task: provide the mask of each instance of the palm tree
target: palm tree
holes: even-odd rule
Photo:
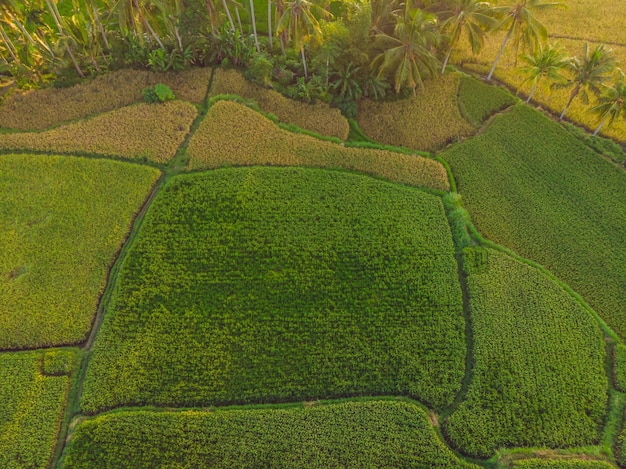
[[[259,45],[257,32],[256,25],[255,12],[253,0],[249,0],[251,19],[253,30],[254,39],[257,52],[258,53],[260,54],[260,47]]]
[[[591,111],[599,114],[600,123],[593,134],[595,137],[606,123],[609,127],[620,115],[626,119],[626,85],[624,73],[618,69],[618,77],[615,83],[611,86],[607,86],[603,91],[598,98],[598,104],[591,109]]]
[[[382,33],[376,34],[375,45],[384,50],[373,61],[372,66],[379,69],[378,79],[393,71],[394,78],[393,82],[396,93],[400,92],[402,86],[406,85],[415,92],[417,87],[423,87],[423,79],[429,77],[434,77],[437,73],[438,62],[431,50],[439,44],[440,38],[436,17],[419,9],[411,9],[406,5],[403,14],[397,17],[393,35]]]
[[[589,52],[589,44],[585,42],[584,49],[584,53],[582,58],[574,57],[567,66],[573,77],[562,86],[557,87],[574,86],[567,103],[558,120],[562,120],[574,99],[580,92],[585,103],[588,103],[588,90],[595,94],[599,94],[601,90],[601,86],[610,80],[616,66],[616,60],[611,49],[607,49],[604,44],[599,44],[593,51]]]
[[[517,57],[517,53],[520,43],[529,48],[532,53],[541,41],[547,39],[547,29],[534,17],[533,12],[562,6],[565,5],[557,2],[541,3],[542,0],[518,0],[515,4],[493,8],[493,14],[497,17],[502,18],[496,29],[501,30],[508,28],[508,31],[505,37],[491,69],[487,77],[487,81],[491,80],[492,76],[505,48],[508,41],[513,37],[516,50],[515,56]]]
[[[548,84],[562,84],[567,82],[567,78],[560,73],[568,66],[571,59],[567,57],[566,53],[556,45],[541,46],[532,54],[526,54],[522,56],[522,60],[527,65],[519,69],[527,77],[520,86],[530,83],[533,85],[525,103],[529,103],[538,86],[542,81]]]
[[[441,31],[451,30],[449,48],[443,64],[441,73],[443,74],[446,67],[454,45],[458,40],[464,28],[466,30],[469,43],[472,49],[473,54],[478,54],[484,45],[484,41],[485,31],[496,27],[497,23],[491,14],[492,7],[490,3],[477,0],[451,0],[444,5],[448,8],[438,14],[445,19],[441,26]]]
[[[272,28],[272,1],[268,0],[268,13],[267,11],[268,19],[268,35],[270,51],[273,49]]]
[[[277,29],[277,34],[287,30],[288,37],[293,43],[294,47],[299,48],[301,53],[305,76],[308,80],[308,74],[304,49],[304,43],[306,38],[311,35],[316,35],[321,33],[321,28],[316,16],[325,17],[328,13],[323,8],[309,0],[291,0],[285,4],[285,8],[283,13],[278,22]]]
[[[60,14],[57,8],[56,4],[56,0],[44,0],[47,6],[53,20],[57,28],[61,40],[65,43],[65,47],[72,62],[79,76],[82,78],[85,76],[76,59],[70,46],[70,37],[65,29],[62,24],[64,20]]]

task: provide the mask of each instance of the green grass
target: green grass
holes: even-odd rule
[[[0,245],[2,249],[0,262],[0,349],[30,348],[82,342],[87,336],[96,310],[99,296],[105,285],[108,270],[130,226],[131,219],[142,203],[160,173],[155,169],[112,161],[81,158],[25,155],[2,155],[0,159]]]
[[[444,152],[442,156],[449,162],[455,176],[458,188],[477,228],[485,237],[541,264],[579,293],[622,339],[626,339],[626,250],[623,243],[626,238],[626,175],[623,170],[605,160],[544,115],[523,105],[516,105],[512,110],[496,118],[485,132]]]
[[[615,384],[617,389],[623,392],[626,392],[626,346],[622,344],[618,344],[615,349],[614,362],[614,366]]]
[[[465,399],[444,424],[444,430],[453,445],[466,454],[478,457],[489,457],[498,447],[543,446],[555,448],[589,445],[597,442],[606,411],[608,382],[604,370],[605,348],[599,328],[588,312],[560,287],[538,270],[494,250],[468,247],[464,260],[469,292],[474,345],[474,364],[472,380]]]
[[[297,168],[238,168],[175,177],[160,191],[146,215],[142,228],[123,265],[110,310],[106,313],[87,372],[82,407],[88,413],[124,405],[197,405],[286,401],[359,395],[390,394],[414,396],[438,409],[448,405],[459,390],[464,373],[465,346],[462,301],[452,240],[440,199],[415,189],[386,183],[368,177],[339,172]]]
[[[413,403],[397,401],[362,401],[299,407],[272,409],[219,410],[211,412],[191,410],[178,412],[122,411],[105,414],[79,424],[66,451],[63,468],[119,468],[185,467],[246,468],[270,467],[345,468],[380,467],[466,468],[476,467],[459,460],[440,439],[429,422],[425,411]]]
[[[613,469],[616,467],[607,461],[593,460],[571,459],[548,459],[531,458],[518,460],[513,463],[512,468],[529,469]]]
[[[70,383],[69,375],[73,368],[75,359],[75,352],[71,350],[45,352],[40,351],[4,353],[0,354],[0,465],[3,469],[46,468],[54,450],[63,410]],[[51,355],[63,355],[66,359],[63,373],[56,367],[53,374],[48,374],[48,369],[43,366],[44,361],[49,360]]]
[[[477,79],[467,76],[463,76],[460,81],[459,90],[458,102],[461,113],[472,125],[478,127],[488,118],[497,112],[516,103],[518,99],[514,97],[504,89],[484,83]]]

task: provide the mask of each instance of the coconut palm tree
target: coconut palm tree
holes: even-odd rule
[[[484,45],[484,41],[485,31],[496,28],[497,22],[492,15],[492,5],[488,2],[476,0],[450,0],[445,3],[445,10],[439,12],[439,16],[445,19],[441,25],[441,31],[450,31],[449,40],[449,48],[444,61],[441,72],[443,74],[454,46],[465,29],[470,46],[474,55],[478,54]]]
[[[557,2],[551,2],[543,3],[542,0],[517,0],[516,4],[503,6],[494,7],[492,11],[495,16],[501,18],[495,30],[503,30],[509,28],[491,69],[487,77],[487,81],[491,80],[492,76],[506,46],[508,41],[513,38],[516,51],[515,55],[517,58],[517,50],[521,44],[529,48],[531,52],[538,46],[541,41],[547,39],[547,30],[534,16],[534,12],[564,6],[564,4]]]
[[[259,45],[257,32],[256,25],[255,12],[253,0],[249,0],[250,11],[252,27],[253,27],[253,33],[256,49],[258,54],[259,53],[260,55],[260,47]]]
[[[618,69],[618,77],[616,81],[612,86],[608,86],[603,90],[598,98],[598,104],[590,110],[599,115],[600,123],[593,133],[595,137],[605,124],[609,127],[617,119],[621,116],[626,120],[626,85],[624,73]]]
[[[304,43],[308,36],[321,34],[321,28],[316,15],[320,17],[326,17],[328,13],[320,6],[310,0],[292,0],[285,3],[284,7],[284,11],[278,22],[277,29],[277,34],[286,31],[288,39],[291,40],[295,48],[300,49],[304,70],[305,76],[308,80],[308,74],[304,48]]]
[[[526,65],[520,68],[520,72],[527,76],[520,86],[528,84],[532,84],[526,103],[530,101],[540,83],[545,82],[549,90],[551,84],[562,84],[567,82],[567,78],[560,73],[568,67],[571,59],[567,56],[565,52],[556,45],[549,45],[541,46],[532,54],[524,54],[521,59]]]
[[[588,103],[588,93],[589,91],[597,95],[601,90],[601,86],[610,80],[615,69],[617,63],[612,50],[607,48],[604,44],[600,44],[591,51],[589,49],[589,44],[585,42],[584,49],[584,53],[582,57],[574,57],[570,62],[567,67],[572,75],[571,79],[566,82],[563,86],[557,85],[557,87],[565,87],[574,86],[571,92],[567,103],[558,120],[562,120],[574,99],[580,93],[585,103]]]
[[[85,76],[77,61],[75,56],[70,46],[71,38],[63,25],[64,19],[59,12],[56,4],[56,0],[45,0],[46,5],[56,26],[59,36],[63,42],[66,50],[78,74],[82,79]]]
[[[418,86],[423,88],[423,79],[433,77],[437,74],[438,61],[431,50],[439,44],[440,38],[436,17],[417,8],[411,9],[406,5],[401,15],[396,16],[396,22],[392,36],[382,32],[375,36],[375,45],[383,50],[374,60],[372,64],[373,68],[378,70],[378,79],[391,73],[393,74],[393,85],[397,94],[405,85],[414,91]]]

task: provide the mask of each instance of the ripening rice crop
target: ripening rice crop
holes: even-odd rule
[[[210,96],[215,96],[221,94],[233,94],[255,100],[263,111],[274,114],[282,122],[296,125],[304,129],[316,132],[322,135],[333,136],[343,140],[347,139],[349,132],[349,123],[342,115],[339,109],[331,108],[327,103],[308,104],[290,99],[273,90],[261,87],[247,80],[236,70],[230,70],[216,69],[211,89]]]
[[[20,155],[1,155],[0,160],[0,198],[2,205],[0,212],[0,306],[0,349],[44,346],[77,343],[85,339],[106,281],[107,272],[129,228],[131,219],[138,210],[159,175],[156,169],[113,161],[67,157]]]
[[[190,129],[191,125],[197,114],[196,108],[191,104],[181,101],[173,101],[161,104],[148,104],[144,103],[116,110],[82,121],[73,123],[46,131],[3,134],[0,140],[0,150],[28,151],[91,154],[147,160],[159,163],[167,163],[176,153]]]
[[[387,467],[475,468],[476,466],[460,461],[441,440],[429,422],[424,410],[411,402],[388,401],[347,402],[300,407],[206,411],[192,410],[176,412],[150,411],[127,411],[105,414],[82,422],[78,425],[65,453],[63,468],[92,469],[117,467],[152,468],[157,464],[161,467],[257,468],[262,467],[285,468],[340,468]]]
[[[485,132],[448,150],[442,155],[450,164],[466,206],[479,230],[485,237],[543,265],[582,296],[622,339],[626,339],[626,250],[623,243],[626,238],[626,172],[604,159],[559,125],[537,111],[518,104],[509,112],[497,117]]]
[[[462,76],[459,87],[459,106],[461,113],[469,122],[478,127],[488,118],[497,112],[514,104],[518,100],[509,93],[501,88],[489,85],[477,79],[467,76]]]
[[[478,457],[487,457],[500,447],[536,446],[557,448],[596,444],[606,411],[608,382],[604,370],[604,343],[595,319],[562,288],[538,270],[497,251],[478,248],[467,248],[463,267],[467,274],[473,336],[473,368],[471,382],[464,400],[444,424],[444,431],[452,445],[466,454]]]
[[[190,160],[190,169],[214,168],[226,166],[270,165],[283,166],[308,166],[328,168],[341,168],[359,171],[398,182],[444,190],[449,190],[449,182],[445,169],[439,162],[418,156],[380,150],[351,148],[324,141],[305,135],[289,132],[280,128],[268,119],[243,105],[228,101],[218,101],[211,108],[192,138],[187,150]]]
[[[487,75],[498,52],[505,34],[505,32],[488,36],[481,54],[477,57],[471,56],[470,49],[467,43],[463,44],[464,40],[461,41],[461,50],[455,59],[456,63],[463,64],[464,68],[485,76]],[[518,70],[524,64],[519,60],[513,47],[507,47],[494,73],[494,77],[507,85],[514,90],[519,90],[524,98],[529,95],[531,84],[521,85],[527,77]],[[599,124],[598,115],[589,111],[596,103],[596,96],[590,92],[589,103],[585,103],[581,95],[577,96],[564,117],[593,131]],[[535,102],[559,116],[568,102],[573,86],[560,89],[553,89],[540,86],[532,97]],[[558,37],[549,41],[552,43],[557,42],[566,52],[568,56],[577,56],[582,57],[585,40],[566,37]],[[599,134],[612,138],[626,144],[626,119],[617,119],[612,127],[605,126]],[[621,36],[622,45],[611,43],[608,47],[612,49],[622,68],[626,65],[626,41],[623,39],[626,35]],[[598,43],[593,41],[588,43],[591,51]],[[587,24],[589,19],[585,16],[579,19]],[[594,2],[594,10],[600,3]],[[619,2],[615,1],[610,4],[616,6]]]
[[[51,374],[41,365],[48,353],[61,353],[40,351],[0,353],[0,467],[7,469],[38,468],[47,468],[55,446],[63,410],[70,383],[69,375],[74,365],[74,351],[66,350],[65,373],[56,372]]]
[[[121,70],[96,77],[94,80],[76,85],[69,88],[51,88],[14,94],[6,98],[0,106],[0,127],[19,130],[40,130],[71,120],[78,119],[124,107],[143,100],[142,88],[163,82],[171,88],[178,99],[201,104],[207,91],[211,69],[194,68],[180,72],[156,73],[133,70]]]
[[[473,133],[475,129],[461,116],[457,102],[457,94],[460,78],[457,74],[448,74],[424,83],[424,90],[418,90],[416,96],[402,100],[378,102],[366,99],[360,102],[357,120],[360,127],[368,137],[381,143],[420,150],[431,151],[439,149],[450,143]]]
[[[465,346],[462,301],[451,235],[440,198],[415,189],[344,172],[297,168],[237,168],[173,177],[156,196],[122,268],[110,308],[106,313],[87,372],[81,408],[88,413],[124,405],[198,405],[286,401],[358,395],[389,394],[414,396],[438,409],[450,403],[460,387],[464,372]]]

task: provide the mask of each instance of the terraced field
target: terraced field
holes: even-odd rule
[[[107,102],[99,91],[115,89],[115,76],[58,92],[64,102],[39,125],[29,114],[50,105],[56,93],[38,91],[0,104],[0,331],[0,468],[226,467],[450,467],[602,469],[626,465],[623,420],[626,387],[625,304],[626,177],[623,170],[593,149],[587,135],[564,128],[505,92],[464,75],[450,75],[436,85],[443,99],[418,98],[370,106],[350,134],[366,137],[351,142],[346,121],[336,110],[294,102],[244,81],[237,72],[203,71],[163,75],[181,99],[162,105],[137,104],[136,92],[147,73],[118,72],[129,85]],[[374,128],[402,109],[402,116],[415,116],[415,134],[389,141]],[[450,127],[432,132],[433,115],[451,116]],[[228,92],[257,100],[258,108],[234,96],[209,100]],[[438,149],[451,143],[438,157],[408,149]],[[11,154],[28,149],[39,154]]]

